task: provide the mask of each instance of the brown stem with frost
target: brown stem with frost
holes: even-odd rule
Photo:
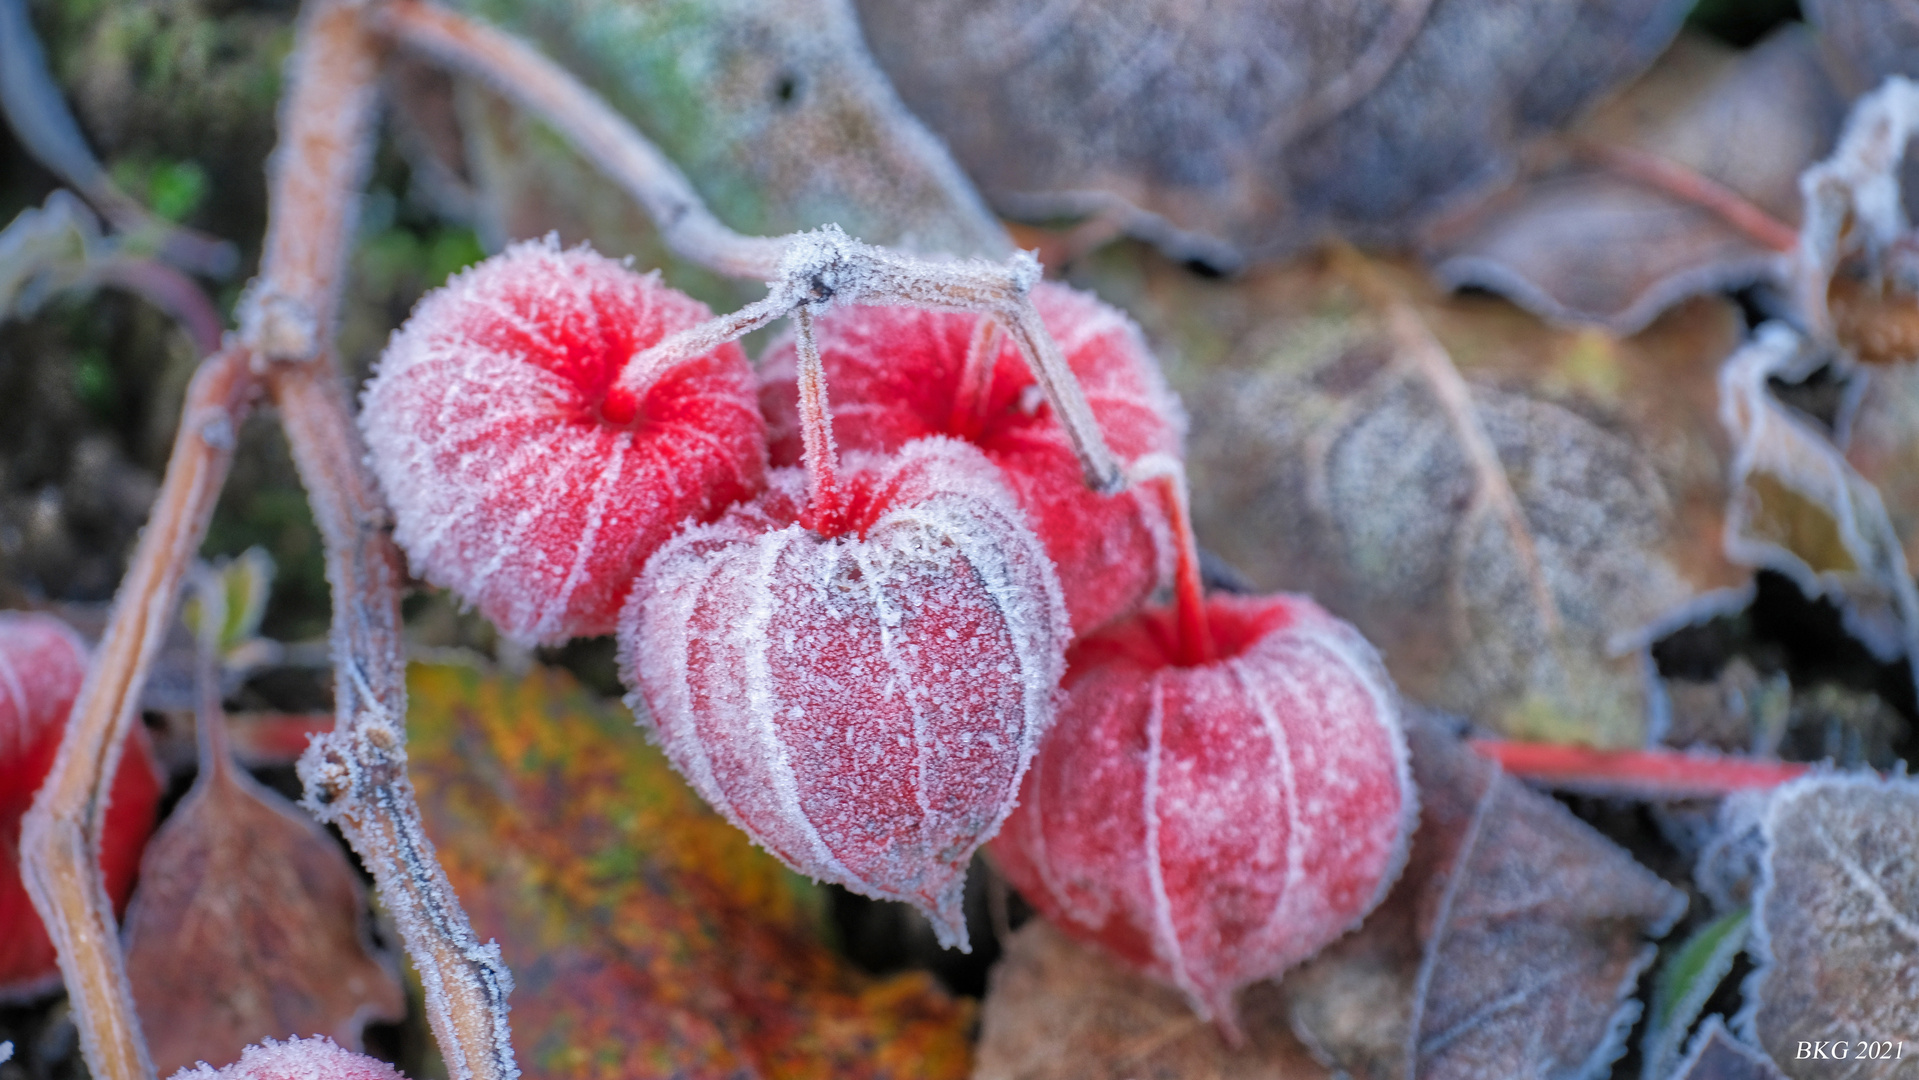
[[[315,740],[299,764],[310,810],[340,827],[374,878],[382,903],[393,913],[427,992],[427,1018],[454,1080],[512,1080],[517,1074],[505,1008],[512,981],[496,946],[479,944],[424,831],[405,767],[406,686],[399,603],[404,577],[399,553],[389,534],[389,516],[374,486],[329,343],[352,230],[352,212],[374,133],[379,50],[361,7],[350,0],[308,0],[291,74],[292,87],[272,177],[269,233],[262,277],[251,290],[241,333],[272,363],[267,378],[325,547],[331,593],[336,722],[333,731]]]
[[[427,992],[428,1018],[451,1076],[461,1080],[508,1080],[517,1075],[505,1005],[513,982],[496,945],[479,943],[425,833],[406,771],[405,731],[406,689],[399,600],[404,578],[401,559],[388,531],[388,515],[364,463],[364,449],[352,424],[338,373],[329,361],[282,366],[272,373],[270,384],[326,549],[334,612],[331,640],[335,661],[336,724],[333,731],[316,739],[298,765],[311,811],[340,827],[376,881],[382,903],[392,912]]]
[[[408,948],[429,991],[429,1018],[450,1071],[458,1080],[510,1080],[517,1076],[504,1009],[511,982],[496,947],[478,944],[424,833],[404,768],[405,687],[398,604],[402,573],[328,347],[358,189],[372,144],[378,52],[357,5],[340,0],[315,0],[302,12],[274,177],[264,267],[243,304],[240,342],[207,362],[196,378],[158,502],[119,596],[105,640],[67,728],[56,765],[22,831],[27,884],[58,948],[91,1070],[103,1080],[149,1080],[152,1072],[124,975],[114,922],[97,867],[98,836],[108,779],[137,704],[139,686],[170,620],[184,573],[202,538],[230,458],[237,425],[262,368],[284,418],[287,434],[326,544],[334,610],[337,726],[301,760],[311,805],[341,826],[375,877],[384,904],[399,916]]]
[[[233,346],[203,362],[190,386],[163,483],[115,601],[109,624],[66,725],[56,762],[24,821],[21,836],[22,873],[28,892],[55,945],[89,1067],[97,1080],[149,1080],[153,1075],[118,945],[118,929],[99,869],[99,848],[111,778],[117,773],[119,751],[138,713],[139,691],[170,625],[183,576],[204,535],[231,460],[237,430],[257,389],[248,349]]]

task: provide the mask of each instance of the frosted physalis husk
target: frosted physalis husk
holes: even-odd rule
[[[909,901],[928,913],[943,945],[967,947],[960,895],[969,858],[1005,819],[1051,712],[1069,629],[1057,579],[1043,549],[978,449],[952,440],[929,438],[885,460],[849,458],[844,473],[848,530],[826,539],[794,523],[805,501],[799,470],[778,470],[768,496],[707,526],[687,530],[654,555],[621,620],[621,659],[636,711],[650,717],[670,758],[709,802],[793,868],[872,896]]]

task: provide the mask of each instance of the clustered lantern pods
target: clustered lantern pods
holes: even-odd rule
[[[1035,379],[990,312],[833,304],[831,286],[797,300],[795,333],[772,347],[756,380],[735,345],[710,345],[695,301],[587,251],[548,243],[518,245],[430,296],[395,338],[367,392],[363,423],[396,517],[396,536],[420,574],[474,603],[516,641],[545,642],[616,629],[629,700],[677,767],[711,804],[797,871],[921,907],[945,944],[967,947],[959,901],[967,861],[987,840],[1008,876],[1047,917],[1185,991],[1197,1011],[1234,1032],[1233,993],[1308,956],[1355,924],[1381,897],[1401,864],[1414,801],[1393,691],[1374,653],[1358,634],[1302,597],[1204,597],[1176,457],[1184,421],[1134,326],[1117,311],[1063,286],[1036,284],[1022,334],[1041,322],[1084,392],[1100,437],[1134,465],[1137,484],[1116,496],[1088,489],[1072,440]],[[1142,608],[1171,579],[1173,603]]]

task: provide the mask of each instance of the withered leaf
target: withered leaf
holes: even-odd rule
[[[1697,300],[1632,340],[1552,328],[1492,297],[1440,298],[1422,274],[1340,253],[1215,283],[1128,246],[1090,260],[1081,279],[1140,319],[1194,418],[1188,456],[1198,537],[1263,588],[1305,590],[1367,633],[1407,693],[1516,735],[1611,746],[1643,746],[1647,710],[1644,641],[1743,585],[1749,577],[1717,550],[1729,449],[1716,416],[1715,367],[1737,338],[1738,315],[1724,302]]]
[[[1904,362],[1872,366],[1860,375],[1865,384],[1844,451],[1847,462],[1862,478],[1880,492],[1895,535],[1900,538],[1908,567],[1919,564],[1919,362],[1918,352]]]
[[[1769,388],[1773,380],[1798,381],[1824,360],[1821,352],[1788,327],[1775,323],[1762,326],[1752,341],[1727,358],[1721,372],[1722,418],[1735,444],[1724,545],[1729,556],[1748,565],[1768,567],[1792,576],[1809,595],[1829,594],[1841,604],[1848,630],[1887,661],[1919,645],[1919,598],[1900,539],[1879,491],[1848,462],[1828,434],[1809,418],[1782,404]]]
[[[1430,715],[1413,712],[1407,731],[1423,805],[1408,867],[1381,907],[1354,933],[1287,977],[1282,985],[1295,1029],[1324,1059],[1366,1080],[1532,1076],[1581,1077],[1600,1075],[1619,1052],[1637,1005],[1631,1001],[1639,974],[1654,957],[1645,937],[1663,934],[1685,909],[1685,897],[1550,798],[1526,788],[1465,748]]]
[[[1776,1064],[1762,1052],[1731,1035],[1718,1016],[1708,1018],[1695,1036],[1686,1056],[1672,1075],[1673,1080],[1783,1080],[1783,1076]]]
[[[1791,1077],[1833,1076],[1835,1060],[1802,1059],[1796,1052],[1801,1041],[1843,1042],[1849,1056],[1840,1066],[1849,1077],[1913,1076],[1919,1060],[1884,1046],[1882,1057],[1858,1052],[1860,1047],[1919,1038],[1919,897],[1919,781],[1830,775],[1804,778],[1776,791],[1762,822],[1767,852],[1753,906],[1757,928],[1751,950],[1757,967],[1746,986],[1747,1007],[1736,1022]]]
[[[409,674],[411,771],[428,831],[480,937],[497,939],[517,981],[512,1001],[515,1042],[527,1077],[605,1078],[690,1077],[965,1077],[971,1009],[942,992],[924,972],[879,979],[860,973],[821,945],[820,895],[700,801],[618,706],[597,700],[562,673],[539,668],[519,679],[445,667],[416,667]]]
[[[464,6],[534,40],[626,116],[684,171],[722,221],[743,232],[771,236],[836,221],[855,237],[931,253],[1002,255],[1010,243],[945,149],[906,111],[865,50],[849,0],[796,0],[772,5],[749,0],[706,0],[669,4],[471,0]],[[720,304],[729,286],[692,272],[664,251],[644,214],[546,129],[473,86],[464,86],[461,107],[483,224],[490,243],[557,230],[568,244],[590,238],[603,252],[636,255],[644,266],[666,266],[683,283]]]
[[[1288,252],[1332,232],[1366,242],[1403,245],[1409,226],[1511,170],[1521,139],[1566,122],[1603,91],[1640,70],[1668,42],[1688,4],[1677,0],[1508,0],[1498,3],[1379,0],[1331,5],[1303,0],[1198,4],[1169,0],[1034,5],[1020,0],[858,0],[868,42],[908,105],[946,140],[998,210],[1024,220],[1102,213],[1178,256],[1228,265]]]
[[[1798,174],[1829,151],[1844,116],[1846,99],[1832,83],[1814,35],[1803,25],[1790,25],[1744,53],[1692,37],[1682,37],[1643,78],[1566,134],[1560,153],[1545,158],[1511,188],[1435,231],[1430,247],[1438,275],[1450,284],[1489,287],[1554,321],[1597,324],[1618,333],[1634,333],[1683,298],[1767,279],[1782,282],[1801,209]],[[1722,194],[1757,213],[1742,215]]]
[[[370,950],[365,890],[338,843],[302,810],[231,765],[222,746],[210,765],[205,757],[195,786],[156,832],[143,857],[140,882],[125,922],[127,973],[156,1070],[163,1076],[201,1061],[222,1065],[237,1060],[244,1048],[268,1038],[324,1034],[357,1051],[366,1022],[399,1020],[405,1013],[405,997],[392,964]]]
[[[1804,0],[1804,14],[1818,28],[1831,49],[1844,59],[1848,91],[1855,96],[1871,89],[1890,74],[1919,75],[1919,10],[1903,0]]]
[[[1231,1080],[1331,1080],[1329,1069],[1315,1061],[1289,1030],[1277,988],[1267,983],[1250,988],[1242,997],[1242,1018],[1248,1043],[1231,1049],[1213,1026],[1197,1019],[1181,994],[1129,970],[1096,949],[1076,943],[1037,917],[1012,936],[993,974],[983,1007],[978,1062],[972,1080],[1106,1080],[1118,1077],[1157,1080],[1203,1077]]]

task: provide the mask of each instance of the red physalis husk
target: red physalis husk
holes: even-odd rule
[[[1045,401],[1025,359],[987,315],[896,306],[854,306],[833,309],[814,322],[826,378],[834,393],[833,430],[837,444],[848,451],[892,452],[916,438],[945,435],[973,442],[1004,472],[1005,481],[1056,565],[1075,633],[1085,633],[1136,610],[1170,576],[1175,554],[1160,501],[1135,489],[1112,497],[1088,490],[1068,437]],[[1146,455],[1178,455],[1185,421],[1137,327],[1121,311],[1062,284],[1039,283],[1030,294],[1039,313],[1081,386],[1110,448],[1126,461]],[[794,341],[776,342],[761,364],[761,405],[768,419],[771,459],[775,465],[795,465],[802,455]]]
[[[1208,658],[1184,656],[1179,610],[1156,607],[1077,643],[1069,655],[1065,701],[1022,788],[1019,806],[989,850],[998,868],[1041,913],[1074,936],[1103,945],[1138,968],[1182,990],[1197,1013],[1237,1038],[1234,993],[1251,982],[1276,976],[1354,927],[1381,899],[1403,864],[1416,802],[1393,688],[1373,649],[1354,630],[1301,596],[1212,597],[1203,602]]]
[[[636,394],[620,379],[636,353],[711,316],[700,302],[583,247],[563,251],[552,238],[519,244],[469,270],[425,298],[388,346],[366,393],[361,417],[372,464],[395,515],[395,536],[417,573],[477,606],[509,638],[524,644],[557,643],[573,636],[609,633],[645,559],[687,520],[705,521],[764,487],[765,448],[752,373],[737,345],[727,344],[658,372]]]
[[[291,1038],[284,1042],[268,1039],[261,1045],[247,1046],[238,1061],[217,1069],[203,1061],[197,1067],[180,1069],[170,1080],[402,1080],[401,1074],[389,1063],[341,1047],[325,1036],[315,1036],[310,1038]]]
[[[947,438],[912,442],[888,458],[854,456],[827,486],[836,490],[832,508],[823,511],[802,470],[777,470],[767,496],[676,537],[653,557],[621,620],[620,653],[631,705],[654,727],[670,759],[706,800],[792,868],[871,896],[909,901],[928,914],[943,945],[968,947],[960,899],[969,857],[1002,823],[1050,716],[1069,630],[1054,569],[991,465],[974,447]]]
[[[57,618],[39,613],[0,612],[0,1001],[24,998],[59,986],[56,953],[19,876],[19,841],[23,818],[54,763],[68,716],[85,677],[88,649],[75,633]],[[145,732],[136,725],[123,742],[101,836],[100,862],[108,894],[117,912],[123,911],[147,840],[155,826],[161,790],[159,776]]]

